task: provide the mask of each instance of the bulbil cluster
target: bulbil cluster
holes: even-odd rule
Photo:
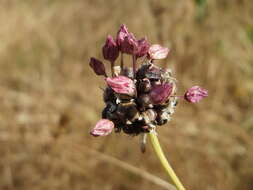
[[[105,44],[102,49],[104,59],[110,62],[111,68],[111,76],[107,75],[105,67],[102,61],[92,57],[89,64],[96,74],[104,76],[107,85],[103,94],[103,98],[106,105],[102,112],[102,118],[91,131],[92,136],[104,136],[110,134],[114,130],[117,132],[124,132],[131,135],[137,135],[141,133],[147,133],[156,129],[156,126],[160,126],[165,124],[170,120],[179,99],[184,99],[189,102],[196,103],[208,95],[207,90],[203,89],[198,86],[195,86],[187,90],[184,96],[177,96],[176,93],[177,88],[176,81],[173,77],[170,69],[163,69],[154,64],[155,60],[166,58],[169,52],[169,49],[158,44],[150,45],[146,38],[136,39],[134,35],[130,33],[125,25],[121,25],[115,40],[111,35],[107,37]],[[129,54],[132,58],[132,67],[124,67],[124,56]],[[120,65],[115,67],[115,61],[120,57]],[[136,65],[138,61],[139,66]]]

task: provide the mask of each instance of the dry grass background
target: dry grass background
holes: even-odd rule
[[[159,136],[165,152],[185,186],[190,190],[253,190],[253,120],[252,116],[253,72],[253,1],[249,0],[131,0],[124,1],[116,0],[77,0],[73,1],[63,0],[0,0],[0,7],[0,170],[0,189],[7,190],[17,189],[24,190],[59,190],[96,190],[165,189],[160,185],[140,175],[133,166],[165,179],[166,177],[150,147],[145,154],[141,154],[139,148],[139,139],[121,134],[113,134],[104,138],[91,138],[89,131],[100,117],[100,111],[103,106],[100,87],[104,85],[103,79],[96,77],[88,67],[89,56],[101,57],[100,49],[107,34],[115,34],[121,23],[125,23],[139,37],[146,35],[152,43],[160,43],[171,48],[171,55],[162,64],[173,69],[182,89],[198,84],[208,89],[210,96],[198,105],[180,103],[171,123],[159,130]]]

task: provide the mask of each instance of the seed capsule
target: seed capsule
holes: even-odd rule
[[[150,91],[152,87],[151,84],[150,80],[146,78],[145,78],[142,80],[141,81],[138,86],[139,93],[140,92],[146,93]]]
[[[104,102],[115,102],[116,98],[114,94],[114,92],[111,88],[107,87],[104,91],[103,96]]]
[[[139,113],[136,107],[136,104],[132,102],[128,102],[130,103],[123,103],[119,104],[117,109],[117,113],[121,120],[125,122],[128,120],[131,122],[139,118]]]
[[[141,111],[143,111],[147,108],[148,108],[151,103],[150,96],[147,94],[143,94],[139,96],[137,100],[137,102]]]
[[[112,120],[117,120],[118,118],[117,114],[116,113],[117,106],[114,104],[110,102],[106,104],[106,106],[102,112],[102,118]]]
[[[154,122],[157,116],[157,112],[156,114],[155,110],[151,109],[148,109],[148,110],[142,113],[142,117],[143,117],[146,124],[148,124]]]

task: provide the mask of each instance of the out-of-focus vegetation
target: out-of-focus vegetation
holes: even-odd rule
[[[115,0],[77,0],[73,1],[61,0],[36,0],[0,0],[0,154],[0,189],[39,190],[80,190],[88,189],[93,190],[130,190],[137,189],[142,190],[164,189],[162,187],[139,174],[127,164],[131,165],[165,179],[166,177],[151,149],[144,154],[139,153],[139,137],[131,137],[121,134],[115,134],[102,138],[94,138],[89,135],[89,131],[100,117],[100,112],[103,106],[100,87],[104,85],[103,78],[95,77],[88,65],[89,56],[101,57],[101,47],[107,34],[115,34],[122,22],[139,37],[146,35],[152,43],[160,43],[171,48],[171,55],[160,64],[172,68],[182,89],[198,84],[209,90],[209,97],[197,105],[180,103],[171,123],[159,130],[159,137],[169,159],[188,190],[253,190],[253,107],[253,0],[130,0],[125,1]]]

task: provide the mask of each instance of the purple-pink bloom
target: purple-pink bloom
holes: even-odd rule
[[[113,62],[116,60],[119,55],[119,49],[117,45],[112,36],[108,35],[107,40],[106,38],[106,42],[102,49],[103,54],[104,58],[105,59],[110,61]]]
[[[198,86],[194,86],[190,88],[186,91],[186,92],[184,96],[184,99],[188,101],[188,102],[195,103],[199,102],[202,99],[208,96],[208,91]]]
[[[136,54],[137,57],[141,57],[147,54],[149,50],[150,45],[147,40],[147,38],[143,38],[139,40],[138,41],[138,46]]]
[[[169,52],[169,49],[158,44],[155,44],[153,45],[149,48],[148,53],[150,59],[162,59],[166,58]]]
[[[102,119],[98,121],[95,127],[91,130],[90,134],[96,137],[99,136],[105,136],[111,133],[114,127],[114,123],[111,121],[107,119]]]
[[[120,48],[122,53],[132,54],[136,54],[135,53],[138,49],[138,42],[135,37],[132,33],[128,33],[130,34],[126,35],[124,39],[121,44]]]
[[[161,84],[155,85],[153,86],[150,93],[149,94],[150,97],[153,104],[160,104],[164,103],[168,99],[172,92],[173,86],[171,83],[163,83],[165,84]]]
[[[126,36],[127,37],[129,34],[128,30],[126,26],[127,25],[122,24],[120,27],[120,28],[117,34],[116,42],[119,48],[120,49],[121,49],[121,45],[123,42]]]
[[[117,93],[122,94],[126,94],[132,96],[134,95],[136,90],[135,87],[134,81],[127,77],[123,76],[118,76],[116,77],[111,77],[113,78],[108,77],[105,79],[108,85],[109,86]]]
[[[90,58],[90,62],[89,64],[90,66],[94,71],[97,75],[102,75],[107,76],[105,71],[105,67],[103,63],[99,60],[93,57]]]

